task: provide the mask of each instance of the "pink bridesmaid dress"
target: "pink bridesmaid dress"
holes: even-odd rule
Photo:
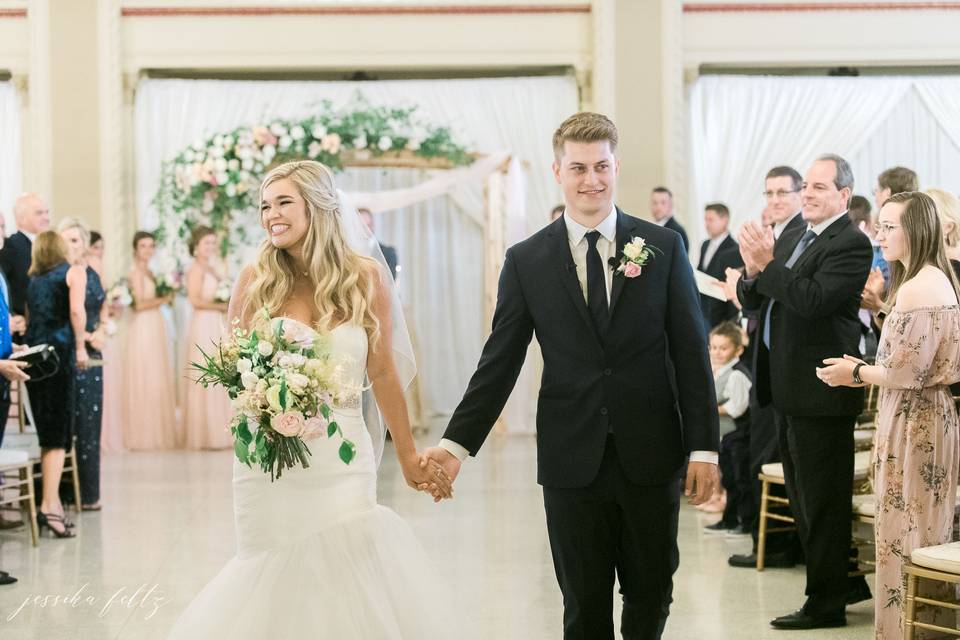
[[[125,336],[121,327],[118,334],[108,339],[102,351],[103,364],[103,393],[101,447],[102,452],[116,452],[125,450],[123,435],[123,401],[124,387],[123,383],[122,342]],[[122,327],[119,318],[113,320]]]
[[[177,447],[177,428],[175,418],[175,402],[174,381],[165,322],[159,307],[144,311],[133,311],[127,324],[123,352],[123,430],[126,447],[132,450],[148,450],[171,449]],[[148,277],[143,277],[143,298],[149,300],[156,297],[154,280]]]
[[[216,350],[215,342],[219,341],[227,326],[226,315],[218,310],[202,309],[193,309],[185,340],[187,357],[182,378],[183,428],[186,449],[224,449],[233,447],[233,437],[227,428],[232,414],[228,394],[220,387],[205,388],[194,382],[199,373],[190,367],[190,362],[202,362],[201,348],[209,355]],[[216,277],[208,271],[203,276],[201,297],[205,300],[213,301],[218,282]]]

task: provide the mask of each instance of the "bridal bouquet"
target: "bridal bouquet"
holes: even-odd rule
[[[338,434],[341,439],[338,454],[343,463],[349,464],[356,455],[356,447],[344,434],[332,415],[331,404],[359,397],[359,391],[341,383],[339,367],[331,355],[327,337],[319,335],[309,344],[295,341],[285,330],[283,318],[270,319],[264,310],[250,332],[235,327],[211,355],[201,350],[203,362],[190,365],[201,374],[196,381],[205,387],[210,385],[221,386],[227,390],[236,413],[230,423],[236,457],[247,466],[258,464],[262,471],[270,473],[272,481],[281,477],[282,472],[299,464],[304,468],[309,467],[310,451],[305,442],[324,436],[331,438]]]
[[[171,270],[171,271],[158,274],[155,277],[155,289],[157,297],[164,297],[168,295],[177,293],[182,287],[182,275],[179,271]]]

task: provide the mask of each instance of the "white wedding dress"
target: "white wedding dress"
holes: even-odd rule
[[[287,469],[275,483],[255,465],[252,469],[234,459],[233,482],[237,553],[186,609],[170,632],[169,639],[290,640],[301,638],[343,640],[439,639],[463,636],[464,623],[453,618],[448,589],[408,525],[392,511],[376,503],[376,463],[372,443],[359,408],[333,408],[345,436],[357,445],[357,457],[347,466],[338,457],[339,437],[309,440],[310,468]],[[362,327],[343,324],[332,332],[332,350],[336,358],[344,355],[351,378],[357,385],[363,383],[368,340]],[[309,342],[314,331],[296,320],[284,319],[285,330]]]

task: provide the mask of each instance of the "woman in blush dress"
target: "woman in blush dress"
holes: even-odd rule
[[[178,445],[175,408],[174,378],[168,351],[167,329],[159,307],[172,301],[172,295],[161,297],[156,296],[155,278],[148,265],[155,252],[155,237],[148,232],[138,231],[133,238],[134,263],[128,274],[129,281],[133,297],[132,316],[125,330],[123,367],[124,385],[122,422],[126,448],[134,450],[172,449]]]
[[[84,308],[84,339],[91,362],[89,367],[76,371],[74,402],[74,427],[82,511],[100,511],[100,444],[103,395],[103,378],[102,365],[94,363],[102,360],[102,349],[107,337],[105,301],[105,293],[98,272],[88,263],[89,232],[85,224],[77,218],[64,218],[58,226],[58,230],[67,246],[70,262],[83,277],[68,276],[68,285],[76,278],[78,288],[82,283],[84,291],[76,293]]]
[[[221,337],[227,330],[226,318],[227,302],[214,299],[223,275],[215,270],[212,261],[217,250],[217,241],[215,233],[210,227],[200,226],[193,230],[189,246],[194,261],[188,270],[186,280],[187,296],[193,310],[186,335],[187,367],[192,362],[202,362],[201,349],[208,354],[213,353]],[[193,382],[196,372],[187,369],[182,377],[184,386],[181,396],[183,404],[183,429],[186,449],[220,449],[233,447],[233,438],[228,428],[231,412],[230,401],[225,391],[219,387],[204,388]]]
[[[874,384],[881,388],[878,407],[875,466],[876,513],[875,518],[876,558],[875,637],[879,640],[902,639],[905,592],[902,565],[914,549],[952,542],[960,445],[960,425],[949,385],[960,380],[960,286],[948,260],[935,202],[928,195],[917,192],[895,194],[885,202],[879,213],[876,237],[891,268],[891,281],[885,304],[892,307],[883,324],[875,366],[850,356],[827,359],[817,374],[830,386]],[[955,613],[919,604],[917,610],[918,621],[954,628]],[[939,583],[940,587],[921,584],[921,595],[935,594],[937,600],[949,599],[953,588]],[[929,637],[921,630],[917,630],[917,638]]]

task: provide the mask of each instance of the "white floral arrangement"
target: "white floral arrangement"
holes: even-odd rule
[[[228,278],[219,280],[214,295],[214,301],[220,303],[228,303],[231,297],[233,285],[233,281]]]
[[[127,278],[121,278],[114,283],[106,293],[106,298],[109,306],[116,308],[124,308],[132,306],[134,301],[131,289]]]

